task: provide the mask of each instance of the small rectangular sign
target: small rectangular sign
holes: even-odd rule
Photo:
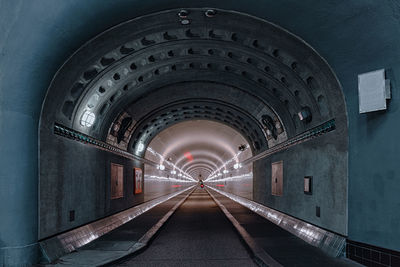
[[[140,168],[134,168],[134,194],[138,194],[142,193],[143,180],[143,176],[142,169]]]

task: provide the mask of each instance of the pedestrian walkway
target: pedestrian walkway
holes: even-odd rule
[[[196,191],[190,195],[186,201],[177,209],[175,213],[165,225],[149,247],[141,253],[112,266],[203,266],[207,267],[216,266],[236,266],[240,267],[247,266],[257,266],[252,259],[244,244],[230,222],[209,195],[206,190],[199,187]]]

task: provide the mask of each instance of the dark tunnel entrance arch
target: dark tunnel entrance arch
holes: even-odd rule
[[[173,123],[195,119],[195,115],[205,118],[210,111],[214,119],[229,124],[246,136],[255,154],[272,149],[280,144],[289,142],[331,120],[335,119],[335,130],[287,149],[283,149],[253,163],[254,187],[253,197],[255,201],[343,235],[347,235],[347,118],[344,100],[339,82],[326,61],[301,39],[271,23],[242,13],[219,10],[211,17],[205,15],[205,9],[188,9],[188,18],[178,16],[179,10],[170,10],[148,15],[131,20],[112,28],[89,41],[70,57],[57,74],[49,87],[42,111],[40,125],[40,177],[39,240],[109,215],[142,202],[144,197],[126,191],[123,198],[111,200],[109,194],[110,162],[128,167],[123,177],[126,188],[131,187],[132,170],[143,163],[127,158],[127,154],[143,155],[147,140],[139,150],[141,137],[151,128],[154,135],[171,125],[156,123],[163,119],[163,113],[173,117]],[[284,164],[284,196],[277,197],[270,194],[272,163],[282,160]],[[304,176],[315,176],[314,194],[304,199],[302,184]],[[322,217],[316,217],[314,208],[318,203],[322,211]],[[74,132],[61,135],[55,126]],[[68,219],[70,210],[77,215],[75,220]],[[114,129],[119,137],[115,141],[110,134]],[[125,118],[124,131],[118,133]]]

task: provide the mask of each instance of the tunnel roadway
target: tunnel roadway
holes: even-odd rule
[[[205,266],[318,266],[359,266],[358,264],[343,258],[333,258],[325,254],[319,249],[309,244],[236,202],[208,187],[204,188],[196,187],[175,196],[151,209],[134,219],[73,252],[60,258],[54,265],[59,266]]]
[[[213,198],[221,204],[231,214],[263,251],[276,260],[277,265],[273,264],[269,266],[356,266],[358,265],[345,259],[332,258],[317,249],[239,204],[212,190],[200,189],[200,187],[195,190],[175,212],[163,227],[148,247],[141,252],[125,258],[110,266],[257,266],[251,251]],[[208,192],[214,196],[212,198]]]
[[[148,248],[141,253],[132,257],[123,260],[112,266],[257,266],[254,262],[229,221],[227,219],[224,214],[209,195],[206,190],[200,188],[195,190],[177,210],[164,226]]]

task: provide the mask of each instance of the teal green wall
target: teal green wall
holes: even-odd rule
[[[301,37],[318,51],[330,64],[342,84],[346,100],[349,120],[349,238],[355,240],[400,251],[400,196],[400,172],[398,165],[400,118],[398,87],[397,82],[400,78],[400,5],[395,1],[358,0],[324,1],[273,1],[259,0],[233,1],[229,0],[211,1],[159,1],[55,0],[0,0],[0,141],[0,215],[0,264],[13,261],[20,263],[34,261],[37,237],[38,127],[41,104],[50,81],[61,64],[81,45],[90,38],[112,26],[139,15],[159,10],[187,6],[212,6],[240,11],[264,18],[281,26]],[[386,67],[393,89],[388,111],[358,115],[357,74]]]

